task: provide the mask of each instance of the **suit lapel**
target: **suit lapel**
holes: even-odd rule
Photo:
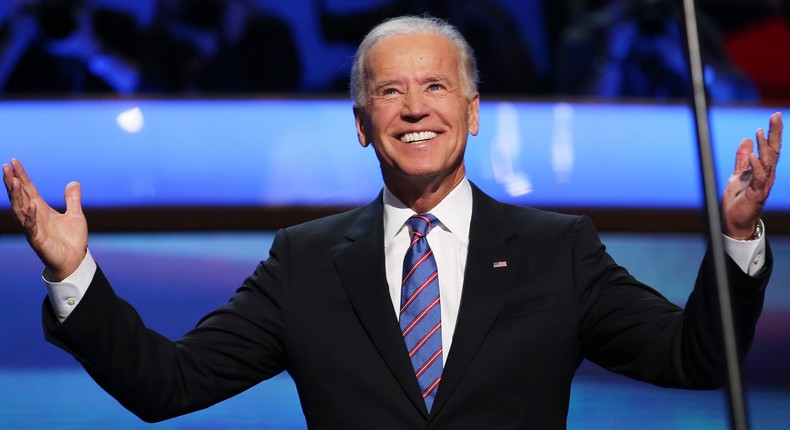
[[[373,343],[403,389],[417,408],[427,417],[427,412],[401,333],[388,291],[385,271],[383,235],[383,207],[380,195],[377,200],[362,209],[361,213],[346,234],[348,242],[340,246],[333,260],[339,276],[357,316]]]
[[[468,251],[461,302],[451,348],[434,404],[432,416],[438,413],[461,379],[495,320],[513,283],[517,250],[514,239],[515,231],[508,218],[503,212],[503,205],[484,194],[477,187],[473,186],[473,208]],[[510,262],[510,266],[505,266],[503,262]]]

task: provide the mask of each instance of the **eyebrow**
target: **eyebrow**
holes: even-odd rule
[[[429,77],[429,78],[425,81],[430,83],[441,82],[449,84],[451,83],[451,81],[445,77],[441,75],[436,75]]]
[[[386,80],[378,83],[374,86],[373,91],[374,94],[379,92],[381,89],[392,85],[396,83],[398,81],[394,80]]]

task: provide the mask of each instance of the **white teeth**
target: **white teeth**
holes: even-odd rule
[[[409,143],[427,140],[435,137],[438,135],[436,132],[428,131],[418,132],[408,133],[402,136],[400,139],[402,142]]]

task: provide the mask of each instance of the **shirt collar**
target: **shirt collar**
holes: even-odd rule
[[[464,242],[468,241],[472,210],[472,193],[471,186],[467,178],[464,178],[439,204],[430,211],[440,222],[440,225]],[[404,204],[385,186],[383,196],[384,243],[386,247],[404,226],[408,218],[416,213]]]

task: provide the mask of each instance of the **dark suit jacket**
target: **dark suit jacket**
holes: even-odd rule
[[[713,389],[723,383],[725,372],[711,265],[706,257],[685,311],[634,279],[607,254],[588,218],[556,214],[498,203],[473,187],[473,209],[468,257],[460,309],[453,342],[431,414],[425,410],[386,286],[381,198],[362,208],[279,231],[268,257],[244,283],[230,302],[205,317],[193,331],[174,343],[145,328],[130,305],[116,297],[100,270],[79,305],[63,324],[57,325],[48,304],[43,310],[47,338],[74,355],[98,383],[126,407],[147,421],[160,420],[212,405],[286,369],[296,383],[307,422],[311,428],[352,429],[541,429],[565,427],[571,380],[583,357],[611,370],[659,385]],[[755,279],[745,275],[732,263],[729,268],[741,351],[747,350],[760,310],[771,264],[769,252],[766,270]],[[507,261],[507,267],[494,268],[497,261]]]

